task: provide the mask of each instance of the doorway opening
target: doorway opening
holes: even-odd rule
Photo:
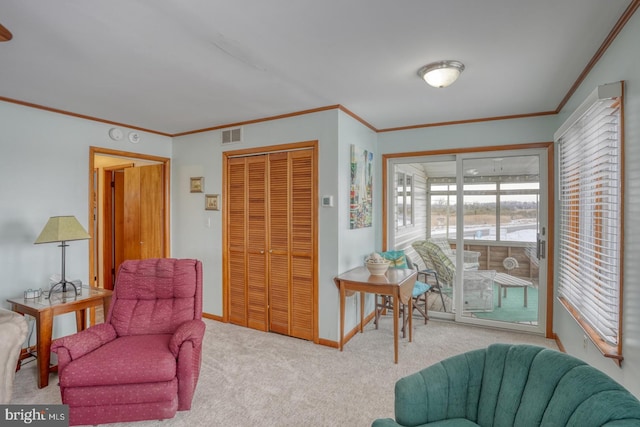
[[[384,163],[386,207],[384,245],[387,249],[404,250],[420,269],[429,271],[427,278],[434,287],[430,297],[429,314],[435,318],[448,319],[459,322],[549,335],[551,330],[551,282],[549,265],[552,251],[550,234],[552,214],[550,166],[553,162],[551,144],[530,144],[521,146],[497,147],[451,153],[417,153],[389,156]]]
[[[120,262],[128,259],[139,259],[169,256],[169,195],[170,189],[169,165],[170,159],[162,157],[91,147],[90,151],[89,196],[89,233],[93,238],[89,248],[91,286],[112,289]]]

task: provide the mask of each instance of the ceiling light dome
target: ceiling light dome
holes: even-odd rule
[[[430,85],[437,88],[444,88],[454,83],[465,68],[464,64],[459,61],[453,60],[444,60],[425,65],[418,70],[418,75]]]

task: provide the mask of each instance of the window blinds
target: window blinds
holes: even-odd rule
[[[556,142],[559,146],[559,204],[560,212],[559,235],[559,294],[606,343],[615,346],[619,343],[621,256],[622,214],[622,194],[621,83],[617,83],[618,91],[612,91],[610,87],[603,91],[602,86],[597,89],[587,102],[582,105],[556,135]]]

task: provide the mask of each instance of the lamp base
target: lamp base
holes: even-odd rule
[[[74,296],[78,296],[78,290],[75,284],[71,282],[65,280],[61,280],[61,281],[51,286],[51,287],[48,294],[47,299],[51,298],[52,293],[56,293],[59,292],[63,293],[67,292],[67,285],[70,285],[74,290]],[[60,287],[60,289],[56,288]]]

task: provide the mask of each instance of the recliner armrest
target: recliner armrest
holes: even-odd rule
[[[184,323],[179,326],[174,333],[169,343],[169,348],[173,355],[177,358],[180,351],[180,346],[187,341],[191,341],[194,348],[198,348],[201,346],[205,330],[205,323],[199,319],[195,319]]]
[[[66,336],[55,340],[50,350],[56,352],[60,358],[61,354],[66,350],[70,361],[81,357],[93,351],[107,343],[113,341],[117,336],[115,330],[111,324],[101,323],[72,335]]]

